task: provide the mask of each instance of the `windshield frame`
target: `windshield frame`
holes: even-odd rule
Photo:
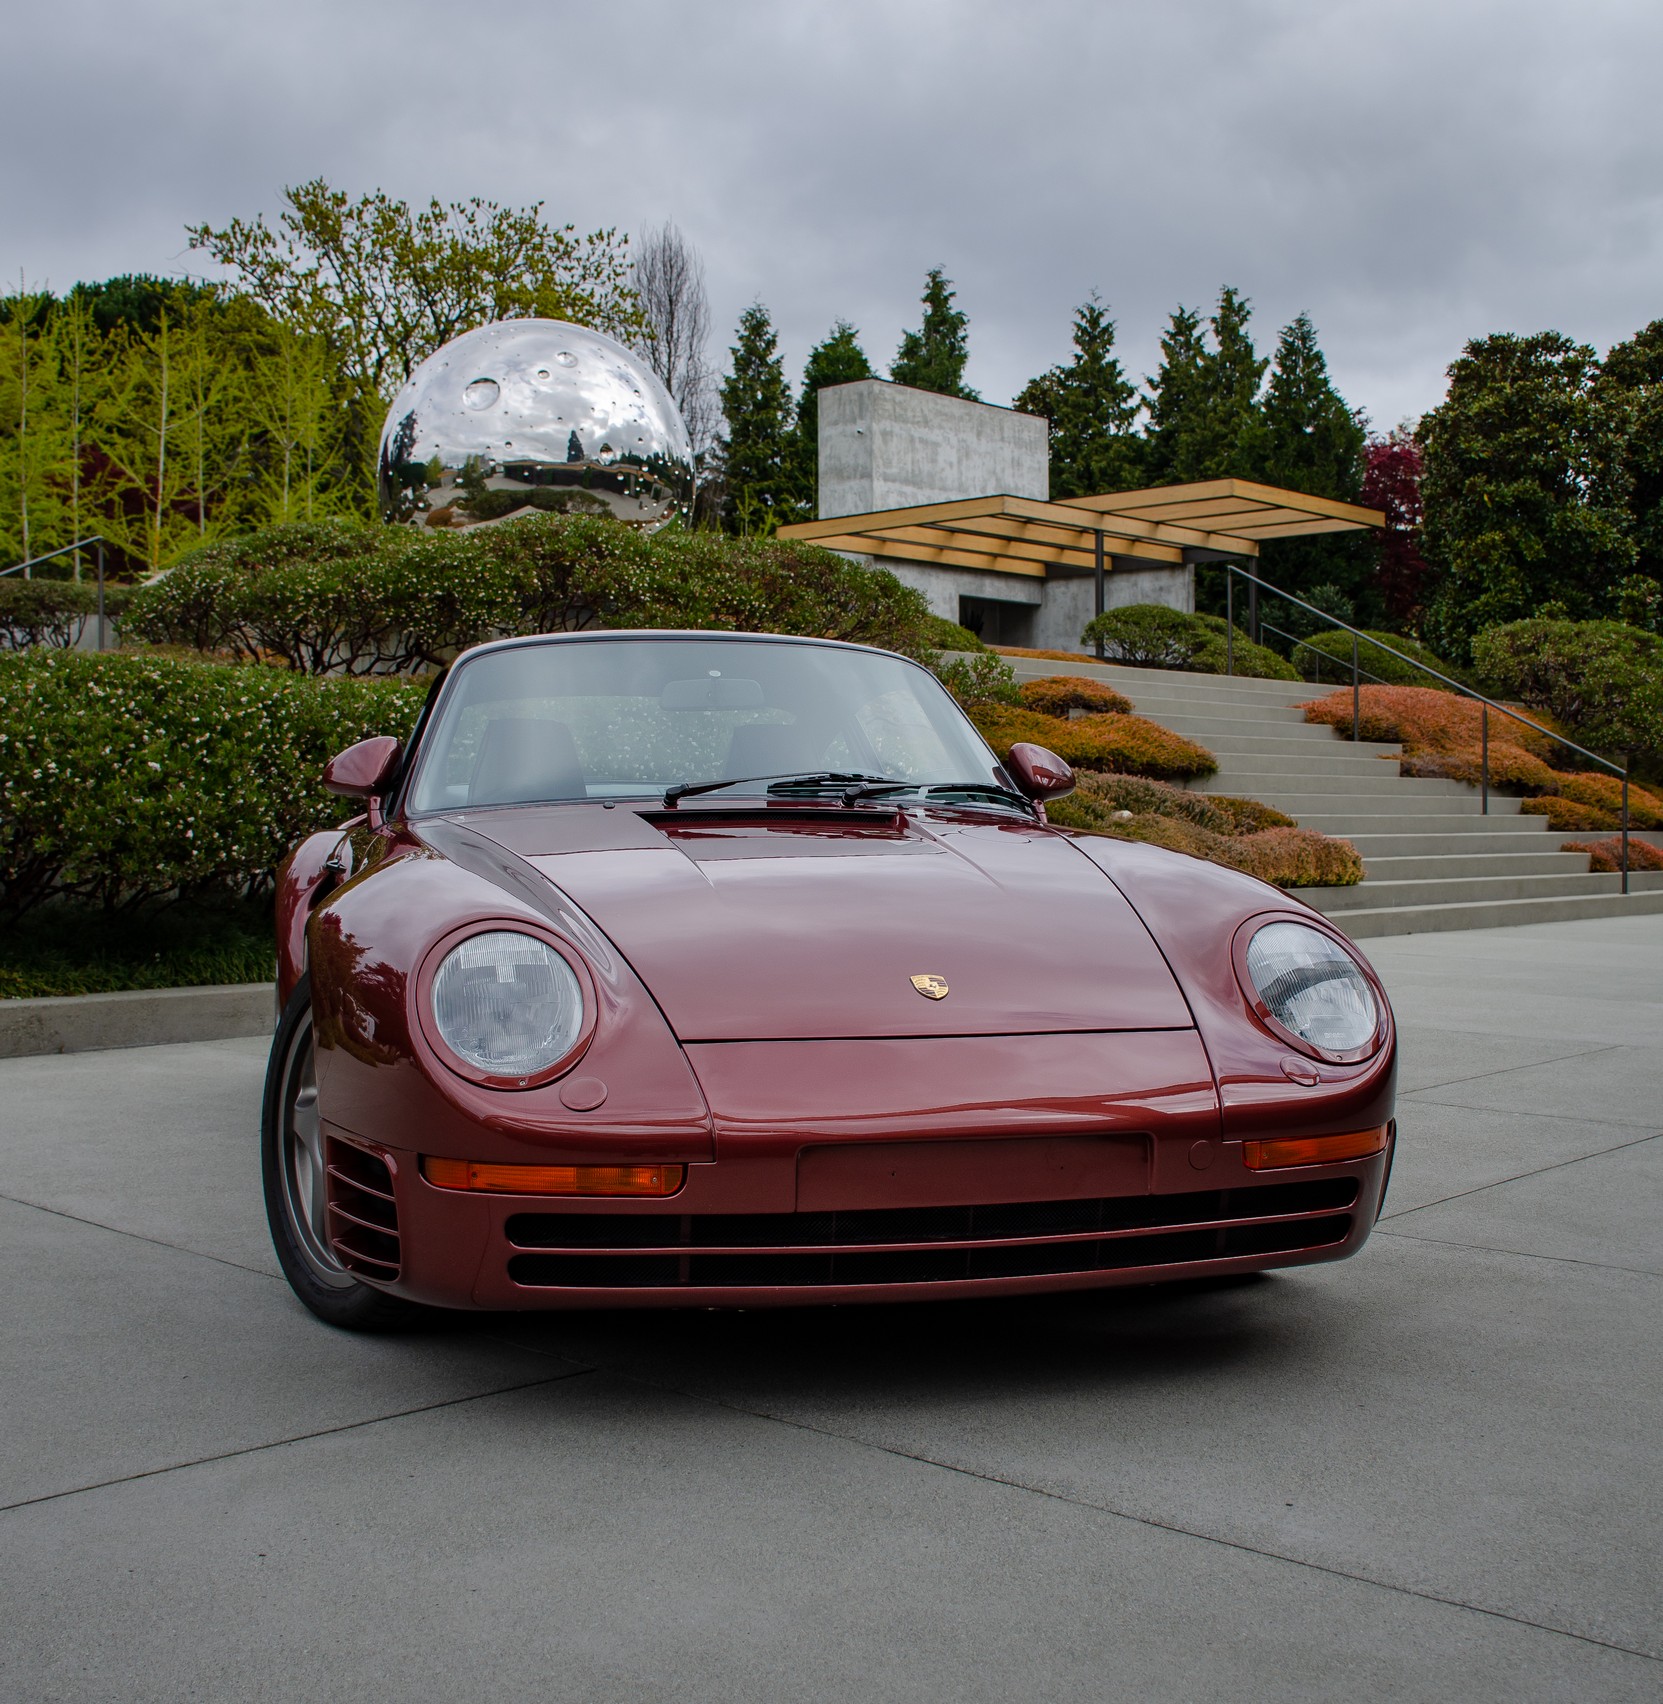
[[[639,809],[661,808],[662,795],[645,796],[639,792],[596,792],[583,799],[569,798],[502,804],[438,805],[418,810],[410,807],[429,756],[428,746],[435,730],[445,726],[449,701],[459,689],[457,681],[477,659],[517,649],[546,648],[574,644],[648,640],[673,642],[790,645],[862,654],[908,665],[926,675],[961,721],[967,734],[987,755],[990,779],[1014,794],[1019,792],[1003,763],[933,671],[909,656],[878,647],[801,635],[726,630],[606,628],[574,632],[516,636],[478,645],[459,654],[438,676],[428,694],[399,777],[397,804],[388,801],[401,820],[416,821],[466,812],[542,809],[568,805],[627,806]],[[758,788],[757,796],[767,797],[766,779],[758,782],[734,781],[716,797],[731,800],[748,785]],[[1009,811],[1012,806],[988,804],[969,807]],[[833,809],[841,806],[835,791],[826,801]],[[928,784],[919,783],[917,791],[926,796]]]

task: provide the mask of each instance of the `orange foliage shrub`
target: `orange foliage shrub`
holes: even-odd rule
[[[1232,867],[1278,886],[1353,885],[1363,878],[1363,862],[1350,843],[1297,827],[1293,819],[1259,802],[1212,794],[1198,794],[1140,778],[1082,772],[1076,793],[1051,802],[1047,813],[1054,824],[1077,831],[1145,842]]]
[[[1065,717],[1074,709],[1095,713],[1128,714],[1133,710],[1131,701],[1108,685],[1080,676],[1052,676],[1026,683],[1020,688],[1019,695],[1022,706],[1046,715]]]
[[[1074,767],[1170,779],[1204,776],[1216,772],[1217,760],[1204,747],[1143,718],[1132,715],[1092,715],[1070,720],[998,704],[981,704],[968,711],[971,719],[1002,761],[1016,742],[1032,742],[1050,750]]]
[[[1451,692],[1414,687],[1366,686],[1361,689],[1359,731],[1364,740],[1402,743],[1402,773],[1456,779],[1479,785],[1483,772],[1482,706]],[[1490,713],[1489,771],[1492,785],[1529,794],[1522,808],[1532,814],[1545,814],[1556,831],[1617,827],[1620,819],[1622,783],[1618,777],[1602,772],[1568,772],[1555,769],[1548,760],[1558,744],[1547,734],[1548,718],[1534,717],[1537,727]],[[1309,722],[1327,724],[1348,736],[1353,722],[1352,692],[1343,689],[1301,706]],[[1644,828],[1663,827],[1663,798],[1631,782],[1629,792],[1631,826]]]
[[[1620,871],[1622,845],[1620,835],[1603,840],[1587,842],[1567,842],[1560,849],[1564,851],[1582,852],[1588,854],[1592,871],[1615,873]],[[1663,852],[1646,841],[1630,837],[1628,859],[1630,871],[1643,870],[1663,871]]]
[[[1051,660],[1076,663],[1095,660],[1091,654],[1079,651],[1071,652],[1056,650],[1034,649],[998,646],[988,647],[1001,656],[1017,656],[1043,660]]]

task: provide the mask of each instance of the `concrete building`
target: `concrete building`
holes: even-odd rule
[[[881,566],[924,594],[933,612],[969,627],[990,644],[1079,651],[1081,631],[1097,610],[1140,602],[1193,610],[1195,564],[1225,559],[1253,561],[1261,540],[1381,525],[1379,512],[1242,481],[1226,480],[1054,501],[1049,496],[1048,423],[1039,417],[871,379],[819,392],[819,517],[781,530],[781,536],[807,539]]]

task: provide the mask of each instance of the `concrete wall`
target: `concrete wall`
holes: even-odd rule
[[[819,516],[823,518],[1002,494],[1046,499],[1049,489],[1047,422],[1037,417],[873,379],[825,389],[819,393]],[[874,562],[924,594],[934,614],[979,627],[988,641],[1048,649],[1079,650],[1080,632],[1095,610],[1092,576],[1033,577],[881,558],[855,558]],[[1120,557],[1105,580],[1106,607],[1151,601],[1186,611],[1194,608],[1194,569],[1153,567]]]
[[[819,516],[823,518],[1004,493],[1044,500],[1049,495],[1048,424],[1042,418],[873,379],[825,389],[819,393]]]

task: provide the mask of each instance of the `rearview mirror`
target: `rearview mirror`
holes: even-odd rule
[[[1036,800],[1059,797],[1073,791],[1076,777],[1069,765],[1050,751],[1036,744],[1020,742],[1013,745],[1005,764],[1018,788],[1026,797]]]
[[[660,695],[660,707],[667,711],[762,709],[765,703],[762,685],[757,680],[740,677],[708,676],[667,681]]]
[[[345,798],[368,799],[383,796],[395,777],[402,754],[401,742],[390,736],[374,736],[357,743],[330,759],[323,771],[323,784],[328,791]]]

